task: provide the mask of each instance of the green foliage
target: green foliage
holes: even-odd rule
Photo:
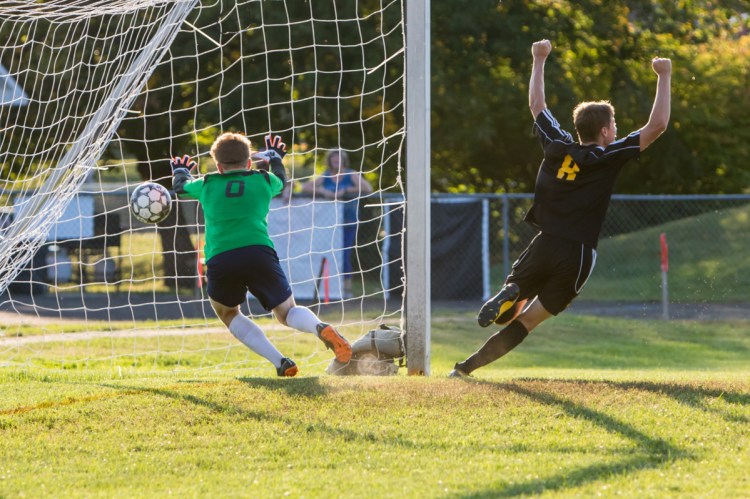
[[[28,177],[45,176],[83,131],[92,112],[105,102],[108,93],[100,91],[111,82],[112,74],[117,72],[121,63],[121,46],[130,42],[124,33],[108,34],[108,26],[103,16],[92,16],[88,22],[71,23],[42,16],[36,18],[21,15],[3,19],[0,23],[0,61],[12,74],[16,74],[18,83],[30,96],[29,106],[0,106],[0,122],[4,123],[1,133],[2,142],[0,179],[23,182]],[[124,11],[109,18],[110,24],[131,24],[138,36],[152,36],[152,27],[137,15]],[[104,44],[99,37],[110,34],[110,43]],[[159,9],[145,9],[146,13],[155,15]]]
[[[168,163],[147,160],[186,153],[206,160],[211,141],[220,133],[231,130],[246,133],[257,148],[263,144],[263,136],[270,131],[282,134],[288,145],[301,152],[317,148],[343,147],[353,151],[351,163],[376,176],[382,174],[385,187],[395,181],[395,169],[382,164],[401,146],[399,141],[384,142],[378,153],[361,156],[365,147],[397,132],[403,125],[401,114],[403,67],[398,57],[378,66],[402,48],[403,38],[398,34],[401,12],[395,3],[379,12],[380,2],[370,0],[363,2],[289,2],[282,8],[277,2],[204,2],[197,7],[170,49],[170,59],[157,67],[134,107],[141,117],[124,120],[119,133],[142,162],[144,177],[158,178],[170,175]],[[309,169],[316,160],[310,155],[287,165],[293,171],[298,167]],[[356,25],[350,20],[360,18]]]
[[[709,0],[539,0],[476,0],[458,5],[454,2],[432,2],[432,185],[436,191],[483,192],[529,192],[533,187],[541,152],[530,132],[532,119],[527,102],[531,42],[548,37],[555,46],[546,69],[547,103],[566,129],[572,130],[570,111],[581,100],[610,99],[616,107],[621,136],[646,123],[653,99],[655,77],[648,62],[656,55],[673,58],[673,109],[670,129],[619,179],[618,193],[743,193],[750,180],[744,164],[750,153],[748,74],[745,62],[750,56],[750,25],[745,1],[713,2]],[[277,2],[229,2],[208,0],[201,2],[177,36],[167,59],[158,67],[119,130],[121,154],[138,157],[141,176],[157,179],[169,176],[167,156],[186,153],[206,159],[209,144],[220,131],[243,130],[257,143],[266,130],[282,131],[302,151],[342,146],[354,151],[353,161],[373,177],[382,176],[385,189],[394,184],[394,162],[402,142],[385,141],[379,154],[361,154],[362,146],[393,135],[403,127],[402,84],[400,9],[397,2],[362,1],[288,2],[282,10]],[[103,96],[94,92],[110,79],[120,42],[109,47],[100,40],[108,28],[100,16],[78,25],[54,25],[47,21],[0,25],[0,33],[6,40],[0,60],[21,76],[19,82],[37,98],[57,107],[27,114],[19,123],[18,108],[0,108],[2,122],[31,126],[41,115],[56,116],[55,133],[28,134],[23,126],[3,130],[12,151],[39,151],[39,155],[14,154],[3,160],[2,178],[21,179],[63,150],[84,124],[74,106]],[[13,65],[36,59],[51,75],[75,59],[87,62],[78,68],[73,86]],[[122,24],[145,24],[149,9],[122,15]],[[311,154],[288,166],[309,172],[316,158]],[[79,38],[68,54],[52,48]],[[357,30],[345,20],[360,18]],[[373,89],[387,87],[385,94]]]
[[[649,63],[655,55],[673,58],[672,122],[668,131],[620,178],[616,190],[625,193],[743,193],[750,180],[742,158],[747,158],[750,132],[746,110],[750,105],[746,62],[750,45],[748,20],[737,14],[748,10],[746,2],[670,1],[645,0],[587,1],[550,0],[537,1],[471,1],[457,10],[452,2],[433,3],[432,129],[433,157],[433,187],[439,191],[524,192],[532,190],[542,152],[530,132],[532,120],[527,104],[532,42],[547,37],[554,47],[546,66],[547,104],[565,128],[572,132],[571,109],[581,100],[609,99],[616,106],[620,136],[642,127],[648,119],[655,90],[655,77]]]

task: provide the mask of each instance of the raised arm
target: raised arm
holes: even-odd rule
[[[546,108],[544,81],[544,65],[547,57],[550,53],[552,48],[550,41],[546,39],[533,43],[532,48],[533,64],[529,87],[529,106],[534,119]]]
[[[282,141],[281,137],[277,135],[275,136],[270,134],[264,138],[266,150],[257,154],[260,156],[264,156],[268,162],[272,173],[274,173],[282,182],[282,184],[286,185],[286,171],[282,162],[283,158],[286,154],[286,146]]]
[[[640,150],[643,151],[661,135],[667,128],[669,122],[671,110],[671,75],[672,67],[670,59],[660,58],[654,58],[652,61],[652,66],[657,75],[657,86],[656,93],[651,113],[648,122],[640,131]]]
[[[191,173],[193,171],[197,168],[197,164],[187,155],[180,157],[173,157],[170,162],[173,174],[173,191],[178,195],[182,195],[187,194],[185,190],[185,185],[193,180]]]

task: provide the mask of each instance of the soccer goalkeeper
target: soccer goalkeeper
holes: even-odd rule
[[[329,349],[333,350],[337,361],[347,363],[351,358],[351,345],[331,325],[324,323],[308,308],[296,305],[289,283],[281,267],[268,231],[267,221],[271,198],[281,194],[286,181],[286,175],[282,160],[287,150],[279,135],[265,137],[266,150],[255,154],[256,158],[262,155],[272,171],[253,169],[251,161],[251,143],[245,136],[234,133],[224,133],[215,140],[210,151],[219,172],[194,179],[190,174],[196,165],[187,155],[171,159],[174,191],[179,197],[197,199],[203,207],[206,233],[205,254],[207,265],[207,289],[211,304],[217,315],[233,335],[254,352],[270,361],[276,368],[278,376],[295,376],[299,369],[292,360],[282,355],[267,338],[258,325],[240,312],[240,304],[245,300],[247,291],[253,294],[267,310],[272,311],[279,322],[295,329],[317,335]]]
[[[657,75],[656,93],[649,119],[645,126],[618,141],[614,109],[608,101],[582,102],[572,111],[578,141],[562,129],[546,105],[544,86],[544,64],[553,47],[547,39],[532,44],[533,65],[529,88],[529,106],[535,120],[534,132],[540,141],[545,154],[537,175],[533,205],[524,219],[540,231],[516,261],[500,292],[481,306],[477,321],[483,328],[495,323],[507,326],[489,338],[481,348],[465,360],[456,364],[449,377],[462,377],[498,359],[520,344],[533,329],[546,319],[563,311],[582,290],[595,265],[597,243],[617,175],[628,160],[636,158],[666,130],[670,116],[670,99],[671,60],[654,57],[652,67]]]

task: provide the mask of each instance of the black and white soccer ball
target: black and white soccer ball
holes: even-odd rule
[[[151,182],[145,182],[136,187],[131,196],[131,201],[130,205],[133,216],[140,221],[146,223],[158,223],[165,219],[171,211],[172,201],[169,191],[163,186],[159,184]]]

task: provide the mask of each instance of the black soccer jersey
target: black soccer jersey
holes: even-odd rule
[[[562,129],[549,110],[545,109],[536,117],[533,131],[538,137],[544,150],[544,158],[539,169],[536,181],[533,205],[524,220],[543,232],[582,243],[596,249],[600,231],[605,217],[616,178],[624,164],[631,158],[638,158],[640,153],[640,132],[636,131],[604,148],[597,145],[581,145],[573,139],[571,134]]]

